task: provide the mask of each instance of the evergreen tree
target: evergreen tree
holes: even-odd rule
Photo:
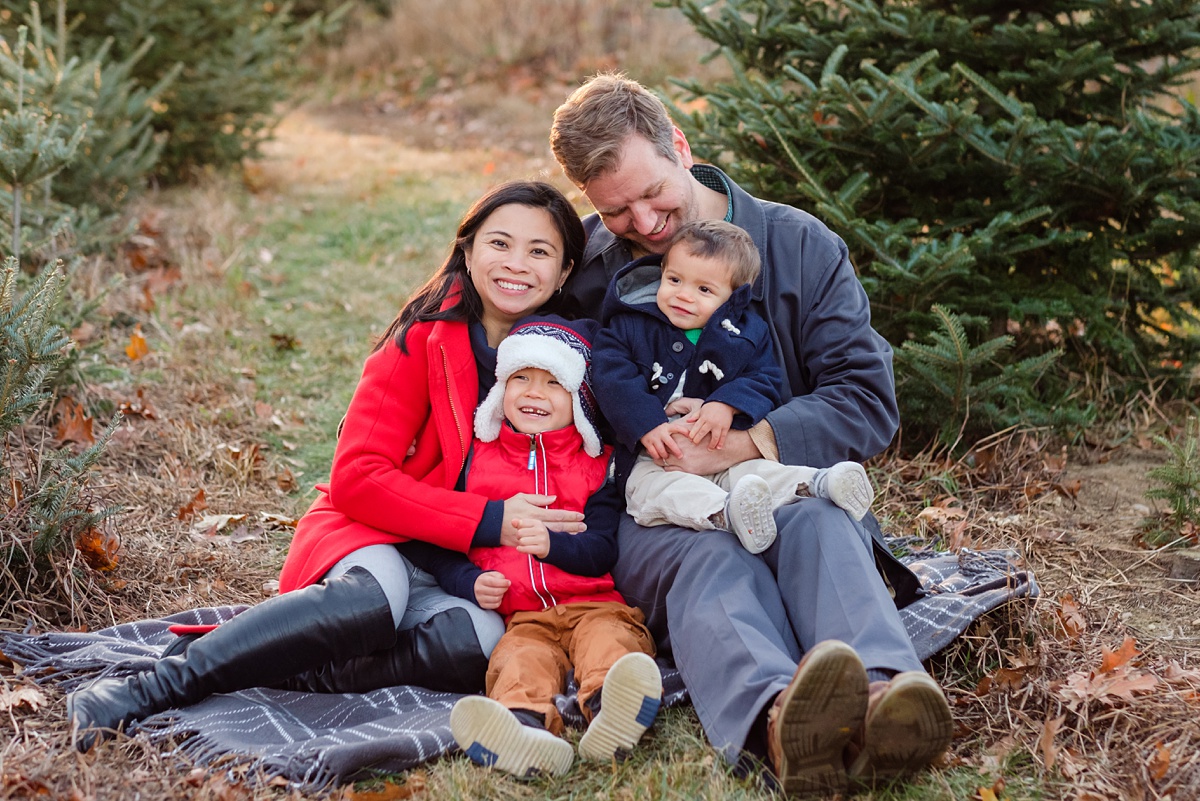
[[[154,129],[169,136],[157,169],[160,176],[169,180],[185,179],[196,167],[237,165],[243,157],[254,157],[262,143],[268,139],[281,114],[281,103],[286,100],[300,69],[298,59],[304,47],[338,20],[346,9],[324,14],[314,10],[302,20],[292,15],[290,4],[245,0],[69,0],[70,35],[84,52],[93,52],[110,40],[112,56],[120,63],[137,57],[130,74],[146,90],[172,76],[155,104],[159,111],[153,122]],[[139,53],[145,42],[152,43]]]
[[[151,88],[137,87],[130,74],[151,43],[145,42],[122,62],[109,58],[110,40],[102,43],[97,51],[85,57],[71,55],[65,23],[54,34],[43,28],[39,4],[33,2],[24,18],[27,23],[13,33],[20,47],[0,46],[0,114],[7,121],[2,143],[13,164],[8,164],[1,180],[11,190],[0,196],[0,216],[22,240],[19,254],[26,264],[51,262],[75,249],[92,250],[111,238],[115,215],[142,186],[156,163],[162,144],[151,128],[155,100],[175,73]],[[41,120],[41,132],[16,122],[20,119]],[[65,16],[65,0],[57,0],[60,23]],[[15,170],[17,159],[25,166]]]
[[[1110,369],[1139,378],[1168,374],[1181,386],[1200,356],[1198,245],[1200,241],[1200,112],[1179,90],[1200,66],[1200,0],[1050,0],[1034,4],[1012,0],[848,0],[729,0],[719,3],[672,0],[734,66],[734,81],[716,86],[679,82],[703,103],[701,111],[680,118],[697,153],[727,167],[734,179],[761,196],[811,210],[846,240],[871,297],[876,325],[894,345],[939,330],[934,303],[970,318],[987,318],[991,335],[1015,334],[1015,347],[1003,357],[1014,361],[1064,345],[1058,378]]]
[[[22,214],[36,187],[67,165],[72,159],[84,132],[82,126],[69,124],[58,109],[43,102],[38,91],[37,74],[26,66],[28,51],[28,29],[22,25],[17,32],[15,48],[0,38],[0,181],[7,185],[0,208],[7,212],[10,234],[9,242],[11,255],[18,256],[22,253],[24,224]]]

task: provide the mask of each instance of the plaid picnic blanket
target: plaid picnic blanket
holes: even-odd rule
[[[280,690],[256,689],[214,696],[186,709],[163,712],[130,727],[171,754],[183,756],[203,766],[217,762],[246,769],[246,775],[284,778],[302,788],[318,788],[375,774],[401,772],[456,749],[449,727],[449,711],[459,696],[402,685],[361,694],[315,694]],[[919,577],[927,595],[899,612],[920,657],[924,660],[949,644],[978,617],[1013,599],[1038,597],[1037,582],[1014,551],[962,551],[959,555],[917,551],[902,559]],[[100,675],[122,676],[149,668],[175,636],[167,630],[173,624],[212,624],[226,621],[246,607],[204,607],[158,619],[131,622],[90,633],[53,632],[38,634],[0,632],[0,651],[40,683],[53,682],[68,691]],[[676,669],[666,660],[658,660],[664,677],[664,706],[684,703],[688,695]],[[568,725],[583,727],[573,682],[555,701]]]

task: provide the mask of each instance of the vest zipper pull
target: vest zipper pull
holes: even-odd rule
[[[530,440],[530,448],[527,466],[527,470],[534,470],[536,462],[536,437],[531,435]]]

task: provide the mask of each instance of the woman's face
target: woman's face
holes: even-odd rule
[[[491,346],[497,346],[516,321],[538,309],[561,287],[567,276],[570,265],[563,265],[563,241],[548,210],[509,203],[493,211],[481,224],[465,254],[469,275],[483,303],[483,322]]]

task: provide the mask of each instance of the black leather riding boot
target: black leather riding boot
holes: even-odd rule
[[[101,679],[67,697],[67,711],[77,749],[84,751],[119,727],[164,710],[191,705],[213,694],[276,684],[285,678],[329,662],[336,655],[344,659],[389,648],[395,643],[396,633],[388,601],[377,581],[365,569],[357,567],[327,581],[272,598],[245,611],[190,643],[184,653],[160,659],[152,669],[126,677]]]
[[[285,689],[329,693],[362,692],[399,685],[415,685],[444,692],[473,693],[483,689],[489,659],[483,654],[469,613],[463,608],[452,608],[437,614],[412,629],[398,632],[396,643],[392,648],[347,660],[337,660],[297,675],[276,686]]]

